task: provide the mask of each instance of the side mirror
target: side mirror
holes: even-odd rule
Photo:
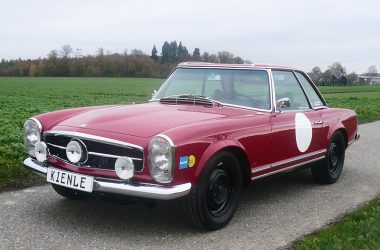
[[[157,90],[153,90],[152,97],[157,93]]]
[[[276,106],[278,110],[280,110],[285,108],[289,108],[290,106],[290,99],[286,97],[284,98],[282,98],[276,101]]]

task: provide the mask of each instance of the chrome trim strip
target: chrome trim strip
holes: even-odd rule
[[[298,167],[304,165],[320,160],[325,158],[325,156],[322,156],[311,160],[300,163],[281,169],[271,172],[261,175],[252,177],[251,180],[255,180],[271,175],[282,172],[290,170]]]
[[[295,157],[285,160],[281,161],[271,164],[262,166],[262,167],[256,169],[252,169],[251,173],[256,173],[260,172],[273,168],[279,167],[279,166],[294,162],[300,160],[308,158],[319,154],[326,153],[327,150],[323,149],[324,150],[321,150],[309,153],[299,156]]]
[[[40,134],[42,131],[42,125],[39,121],[39,120],[33,117],[32,117],[28,119],[35,121],[33,122],[36,122],[37,126],[38,126]]]
[[[93,192],[103,192],[133,196],[145,198],[164,200],[169,200],[181,197],[186,195],[190,192],[192,184],[188,183],[172,186],[164,186],[155,184],[147,183],[138,183],[134,184],[130,183],[124,183],[117,180],[100,178],[95,177],[94,184]],[[32,158],[28,158],[24,160],[25,166],[37,174],[46,177],[48,165],[35,162]]]
[[[88,165],[84,164],[80,164],[80,163],[76,165],[75,165],[67,160],[61,158],[55,155],[49,154],[49,156],[53,158],[66,163],[67,164],[77,168],[88,168],[98,170],[105,171],[109,171],[113,172],[115,171],[114,169],[110,169],[98,168],[92,167]],[[142,170],[138,171],[134,171],[137,172],[141,172]]]
[[[93,152],[88,152],[89,155],[104,156],[102,157],[113,158],[127,157],[133,160],[137,160],[141,161],[144,159],[138,158],[130,157],[126,155],[124,156],[120,156],[116,155],[108,154]]]
[[[164,134],[157,134],[156,137],[161,137],[167,140],[169,143],[171,147],[175,147],[175,146],[172,140],[171,139],[171,138]]]
[[[48,145],[58,148],[65,150],[66,150],[66,147],[57,145],[51,143],[47,143]]]
[[[88,139],[99,142],[105,142],[110,144],[119,145],[126,147],[130,147],[139,149],[139,150],[143,151],[143,147],[133,144],[121,141],[108,138],[104,137],[87,134],[79,132],[66,131],[56,130],[52,130],[48,131],[45,131],[44,134],[61,135],[65,135],[75,137],[77,138]]]

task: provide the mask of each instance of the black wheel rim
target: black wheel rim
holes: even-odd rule
[[[334,173],[339,169],[342,162],[342,156],[343,152],[342,145],[340,145],[340,143],[336,141],[334,141],[330,144],[329,151],[329,163],[328,168],[331,173]]]
[[[228,206],[230,201],[233,188],[232,182],[230,177],[226,171],[222,169],[215,169],[211,174],[209,178],[209,184],[207,196],[208,209],[211,214],[215,216],[222,214]]]

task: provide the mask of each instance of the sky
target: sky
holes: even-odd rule
[[[181,41],[191,53],[198,46],[202,52],[214,53],[225,50],[256,63],[266,63],[290,66],[309,71],[315,66],[320,66],[323,71],[334,62],[340,62],[350,72],[365,73],[370,65],[376,65],[380,71],[380,0],[322,0],[318,1],[296,0],[186,0],[66,0],[62,1],[46,0],[0,0],[0,58],[8,59],[45,57],[53,49],[60,50],[63,45],[68,44],[74,49],[81,48],[84,54],[96,54],[97,49],[102,47],[113,53],[121,53],[126,49],[130,50],[136,48],[150,54],[154,44],[160,52],[164,41]]]

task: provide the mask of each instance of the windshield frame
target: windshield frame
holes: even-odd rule
[[[169,75],[166,79],[164,83],[160,86],[159,90],[154,93],[151,100],[148,101],[151,102],[156,102],[160,101],[160,98],[156,98],[162,88],[165,88],[165,84],[170,81],[170,79],[175,71],[178,69],[209,69],[230,70],[234,70],[257,71],[263,71],[267,73],[268,79],[269,94],[270,100],[270,109],[263,109],[252,107],[227,103],[226,103],[206,97],[206,98],[210,100],[221,104],[224,106],[230,107],[241,108],[258,111],[263,112],[273,112],[275,107],[273,103],[274,99],[273,98],[273,83],[272,79],[271,70],[269,69],[257,68],[233,67],[229,67],[201,66],[197,67],[191,66],[193,67],[183,66],[177,66]]]

